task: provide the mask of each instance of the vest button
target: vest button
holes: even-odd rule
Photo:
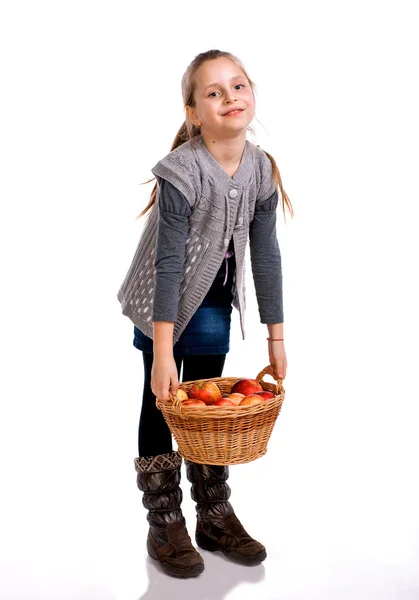
[[[236,198],[238,194],[237,190],[235,189],[231,189],[229,192],[229,197],[232,198]]]

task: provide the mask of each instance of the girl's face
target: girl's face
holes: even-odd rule
[[[231,60],[225,57],[221,57],[207,61],[198,68],[195,74],[196,89],[194,95],[195,107],[186,106],[185,110],[188,117],[194,124],[201,128],[201,132],[218,137],[235,137],[239,134],[245,132],[255,114],[255,101],[252,89],[248,80],[241,69]]]

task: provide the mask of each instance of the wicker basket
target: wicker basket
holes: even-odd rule
[[[204,407],[199,409],[188,406],[184,407],[179,399],[170,394],[170,400],[156,399],[156,405],[161,411],[177,443],[180,455],[186,459],[200,464],[229,465],[247,463],[263,456],[267,450],[267,444],[282,406],[285,394],[281,378],[276,384],[263,382],[263,376],[272,371],[271,367],[267,367],[256,376],[263,389],[275,393],[275,397],[254,406],[220,407]],[[242,378],[220,377],[180,383],[179,388],[187,391],[195,382],[211,381],[217,384],[222,393],[229,393],[233,385]]]

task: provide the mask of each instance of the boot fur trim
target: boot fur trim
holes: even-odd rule
[[[137,472],[159,472],[167,470],[175,469],[181,466],[182,462],[182,458],[177,451],[172,451],[174,452],[152,456],[146,456],[135,458],[134,462],[135,468]]]

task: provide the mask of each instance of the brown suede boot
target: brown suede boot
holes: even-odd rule
[[[170,453],[147,457],[139,457],[134,460],[137,473],[137,486],[143,493],[143,505],[148,510],[147,519],[150,525],[147,540],[147,548],[148,554],[159,562],[166,573],[172,576],[182,578],[196,577],[204,571],[204,560],[192,544],[180,506],[183,498],[182,491],[179,486],[181,474],[182,457],[175,451]]]
[[[263,561],[267,555],[265,547],[250,536],[244,528],[235,514],[232,506],[228,500],[232,492],[227,482],[229,471],[229,466],[203,465],[185,460],[186,469],[188,480],[192,483],[191,496],[196,502],[197,522],[195,539],[198,546],[209,551],[221,551],[226,557],[235,562],[246,565],[256,565]]]

